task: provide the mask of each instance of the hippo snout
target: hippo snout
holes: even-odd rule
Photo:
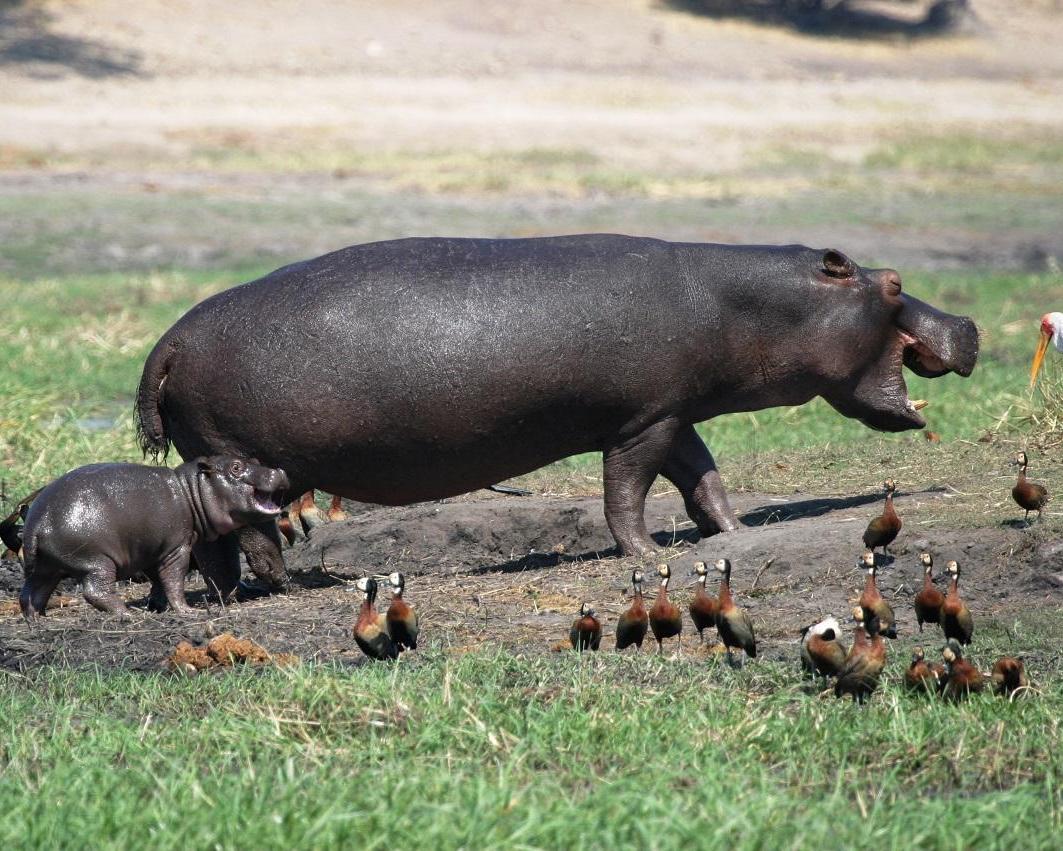
[[[271,479],[269,485],[266,489],[273,491],[287,491],[290,486],[290,481],[285,471],[279,467],[271,471]]]

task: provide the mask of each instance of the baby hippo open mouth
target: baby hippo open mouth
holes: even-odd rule
[[[242,523],[254,523],[275,517],[281,513],[285,492],[290,485],[285,471],[261,465],[256,459],[246,460],[232,456],[215,456],[197,460],[201,476],[200,490],[205,506],[212,505],[229,514],[233,519]]]
[[[260,513],[274,515],[278,514],[282,511],[283,490],[273,491],[267,491],[255,489],[253,499],[256,508]]]

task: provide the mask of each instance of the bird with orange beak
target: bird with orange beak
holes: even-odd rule
[[[1040,338],[1031,367],[1030,378],[1031,389],[1035,384],[1049,344],[1053,345],[1058,352],[1063,352],[1063,312],[1051,312],[1042,316],[1040,324]]]

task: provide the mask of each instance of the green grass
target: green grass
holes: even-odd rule
[[[1010,704],[986,693],[959,707],[902,694],[894,682],[903,665],[895,660],[889,681],[864,709],[806,692],[792,666],[758,662],[736,672],[719,663],[597,656],[524,657],[486,651],[450,659],[437,648],[417,662],[346,669],[328,666],[196,677],[47,669],[25,676],[0,674],[0,842],[5,847],[329,847],[538,848],[543,847],[926,848],[1054,847],[1061,820],[1060,686],[1055,683],[1035,699]]]
[[[95,460],[137,458],[129,415],[144,358],[159,335],[193,303],[218,290],[266,269],[236,268],[222,273],[181,272],[127,275],[89,275],[29,280],[0,279],[0,302],[6,305],[0,332],[0,473],[12,496],[28,490],[77,465]],[[919,276],[907,289],[944,309],[973,315],[983,330],[982,353],[974,377],[925,380],[907,373],[911,398],[929,398],[928,421],[947,440],[975,440],[996,423],[1025,387],[1027,365],[1036,341],[1036,320],[1046,306],[1063,301],[1063,285],[1053,278],[1034,275],[996,276],[951,273]],[[804,406],[721,417],[699,427],[715,453],[733,473],[749,458],[815,448],[819,451],[858,444],[872,452],[892,453],[911,437],[879,435],[839,415],[819,400]],[[600,462],[596,456],[580,456],[560,468],[593,471]],[[114,419],[114,428],[99,427]]]

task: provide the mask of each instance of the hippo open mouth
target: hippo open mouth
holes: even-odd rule
[[[858,419],[870,428],[886,431],[897,431],[924,428],[927,423],[918,412],[929,403],[924,400],[910,400],[903,374],[903,366],[922,377],[934,378],[953,372],[963,376],[971,374],[978,356],[978,331],[969,318],[949,315],[905,294],[901,297],[902,305],[895,319],[893,332],[888,338],[882,355],[861,377],[849,399],[828,398],[829,402],[843,414]]]
[[[263,514],[277,515],[281,513],[284,497],[284,492],[280,490],[276,491],[269,491],[254,489],[252,500],[256,510]]]

